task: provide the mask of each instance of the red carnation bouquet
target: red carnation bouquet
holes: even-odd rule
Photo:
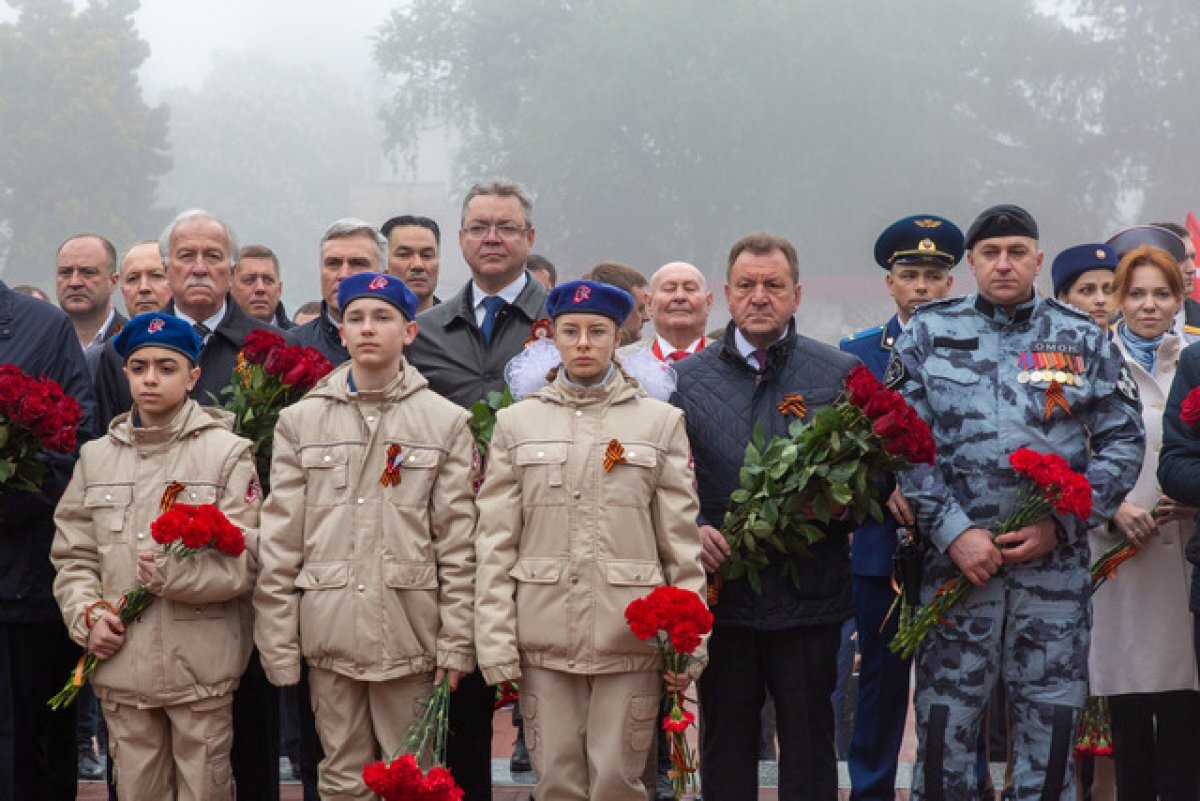
[[[465,793],[456,784],[450,771],[444,767],[450,690],[448,676],[435,686],[421,716],[412,723],[406,732],[401,754],[389,762],[379,761],[364,766],[362,776],[367,787],[385,801],[462,801]],[[418,760],[427,753],[435,764],[427,773],[422,771]]]
[[[873,478],[919,463],[933,464],[936,450],[930,428],[900,394],[883,386],[863,365],[850,370],[840,402],[816,411],[807,422],[799,418],[789,426],[789,435],[766,441],[759,426],[746,450],[740,473],[741,486],[730,495],[730,505],[721,530],[733,553],[722,565],[722,578],[729,580],[745,577],[756,592],[761,591],[760,572],[769,565],[772,553],[783,554],[782,570],[798,587],[800,579],[795,557],[810,556],[810,547],[822,539],[825,533],[814,521],[825,524],[844,513],[857,525],[869,517],[884,519]],[[781,413],[803,418],[808,411],[801,395],[791,395],[778,407]],[[710,602],[715,603],[716,593],[710,589]]]
[[[42,450],[69,454],[76,448],[76,433],[83,414],[75,398],[65,394],[57,382],[49,378],[34,379],[11,363],[0,364],[0,488],[39,492],[48,466],[37,458]]]
[[[685,674],[690,664],[697,661],[693,655],[704,637],[712,630],[713,616],[697,593],[671,586],[659,586],[645,597],[632,601],[626,608],[625,616],[630,629],[639,640],[654,639],[666,669],[677,674]],[[696,757],[686,738],[686,732],[695,719],[694,713],[684,709],[686,698],[683,692],[671,692],[671,711],[661,724],[668,734],[672,767],[669,772],[677,801],[690,787],[695,788]]]
[[[167,552],[181,559],[190,557],[200,551],[210,549],[232,557],[240,556],[245,549],[244,534],[213,504],[195,506],[172,502],[184,486],[173,481],[164,495],[163,504],[167,508],[151,525],[152,536]],[[105,609],[116,614],[123,624],[128,625],[144,612],[157,597],[141,584],[125,592],[115,608],[106,601],[97,602],[87,610],[88,626],[92,625],[92,615],[96,610]],[[84,683],[98,667],[100,660],[89,652],[80,659],[62,690],[49,700],[49,706],[56,710],[71,704]]]
[[[1112,756],[1112,737],[1110,717],[1106,697],[1091,696],[1087,699],[1078,723],[1074,751],[1077,760],[1094,756]]]
[[[221,392],[228,397],[224,408],[234,414],[234,432],[248,439],[253,443],[257,472],[264,484],[268,483],[274,428],[281,410],[300,398],[333,369],[331,363],[318,351],[311,347],[288,346],[279,333],[257,328],[246,336],[230,383]]]
[[[1020,529],[1044,519],[1053,512],[1073,515],[1086,522],[1091,514],[1092,502],[1092,489],[1086,477],[1073,471],[1066,460],[1054,453],[1044,454],[1022,447],[1009,456],[1009,462],[1020,478],[1016,507],[1000,524],[993,538]],[[889,649],[904,659],[911,657],[928,633],[939,623],[950,625],[944,615],[967,595],[972,585],[965,576],[960,575],[943,583],[930,602],[909,615],[902,614],[897,633],[889,644]]]

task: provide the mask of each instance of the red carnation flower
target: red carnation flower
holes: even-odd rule
[[[671,712],[662,722],[662,728],[668,732],[685,732],[690,725],[695,722],[695,717],[692,712],[675,707]]]
[[[1200,424],[1200,387],[1195,387],[1189,391],[1181,405],[1181,412],[1180,417],[1182,422],[1190,428],[1197,428]]]

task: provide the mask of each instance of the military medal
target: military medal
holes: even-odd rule
[[[1029,371],[1023,370],[1018,373],[1017,377],[1017,381],[1022,384],[1028,383],[1031,379],[1031,375]]]
[[[393,443],[388,445],[386,455],[386,464],[379,481],[382,486],[386,487],[399,485],[401,481],[400,468],[404,458],[400,444]]]
[[[616,439],[612,439],[608,444],[604,454],[603,467],[606,472],[611,471],[616,464],[621,463],[626,463],[626,459],[624,453],[624,449],[620,442]]]

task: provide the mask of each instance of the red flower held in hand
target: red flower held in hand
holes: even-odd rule
[[[695,722],[695,715],[691,712],[677,707],[672,710],[671,714],[663,718],[662,727],[666,732],[685,732],[690,725]]]
[[[245,338],[242,349],[242,354],[249,363],[261,365],[265,363],[269,354],[274,350],[286,346],[284,338],[277,333],[263,329],[257,329],[250,332]]]

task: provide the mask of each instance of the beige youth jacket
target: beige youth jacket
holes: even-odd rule
[[[469,671],[475,666],[471,638],[475,561],[472,537],[475,520],[473,485],[480,465],[465,411],[429,390],[425,379],[406,362],[397,378],[383,391],[351,393],[348,386],[349,362],[327,376],[299,402],[283,411],[275,431],[270,494],[263,513],[260,574],[255,594],[256,638],[267,677],[281,687],[299,681],[301,654],[312,665],[360,680],[381,681],[430,671],[437,667]],[[400,484],[386,487],[380,484],[390,443],[401,446]]]
[[[57,530],[50,555],[57,572],[53,591],[73,640],[86,648],[88,629],[84,611],[101,598],[116,607],[124,593],[136,585],[136,553],[156,551],[156,574],[147,587],[160,596],[127,630],[125,642],[118,654],[100,664],[91,682],[98,697],[119,703],[150,707],[191,702],[233,691],[247,665],[252,643],[250,596],[256,569],[260,492],[249,441],[231,433],[232,415],[187,400],[173,421],[163,428],[134,428],[126,412],[113,420],[107,435],[84,445],[72,478],[55,514]],[[164,491],[174,481],[187,486],[177,501],[195,505],[214,504],[245,534],[247,550],[236,558],[207,549],[184,559],[168,555],[150,536],[150,524],[157,518]]]
[[[660,669],[661,663],[653,644],[636,640],[623,618],[627,604],[666,583],[702,593],[705,579],[700,560],[701,543],[696,522],[698,507],[683,416],[678,409],[645,396],[635,382],[616,370],[603,386],[590,389],[570,385],[561,375],[541,391],[499,413],[489,453],[485,482],[478,497],[479,519],[476,530],[477,580],[475,632],[478,662],[489,685],[519,678],[522,664],[583,674],[595,674]],[[613,438],[621,443],[626,461],[604,471],[605,450]]]

